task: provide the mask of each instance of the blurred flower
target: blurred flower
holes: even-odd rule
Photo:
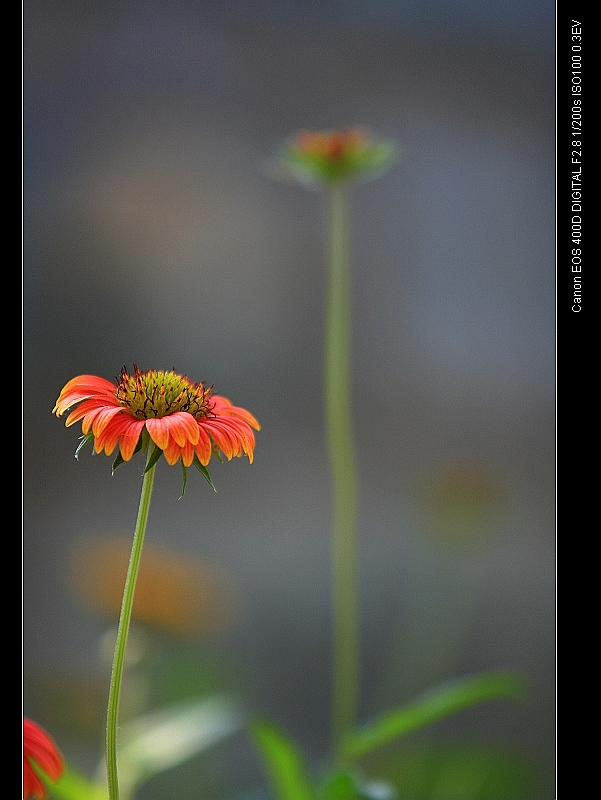
[[[354,179],[367,179],[376,177],[387,169],[395,161],[395,146],[390,142],[374,142],[366,128],[353,128],[346,130],[310,131],[304,130],[298,133],[287,142],[281,154],[281,159],[283,163],[301,183],[314,186]]]
[[[142,372],[136,366],[131,376],[124,367],[116,384],[94,375],[80,375],[68,382],[62,390],[53,410],[58,417],[77,403],[82,404],[66,418],[67,427],[81,420],[85,441],[93,437],[95,452],[110,455],[118,444],[122,460],[127,461],[151,439],[171,466],[180,460],[185,468],[197,462],[204,467],[208,464],[212,455],[222,453],[229,460],[245,453],[252,463],[255,443],[253,428],[259,431],[260,425],[250,412],[235,406],[226,398],[212,394],[212,387],[205,388],[204,382],[196,383],[174,372],[151,370]]]
[[[146,543],[137,581],[131,618],[160,630],[182,635],[213,635],[230,627],[234,621],[238,604],[233,582],[228,575],[193,558],[175,553],[170,549]],[[118,617],[130,550],[129,539],[112,537],[79,543],[74,552],[72,567],[73,583],[78,594],[90,607],[113,620]]]
[[[23,794],[24,800],[30,800],[34,798],[41,800],[47,796],[46,788],[32,766],[33,762],[52,781],[57,781],[64,771],[64,765],[62,757],[55,743],[46,731],[40,726],[24,716],[23,721]]]
[[[457,462],[438,469],[430,478],[422,499],[429,531],[439,540],[443,540],[449,544],[462,546],[474,544],[486,537],[495,513],[498,509],[503,495],[501,481],[484,465]]]

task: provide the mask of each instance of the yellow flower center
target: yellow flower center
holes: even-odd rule
[[[117,400],[135,416],[142,419],[159,418],[181,411],[187,412],[196,417],[208,416],[213,412],[209,399],[213,387],[205,388],[204,382],[194,383],[186,377],[173,372],[150,370],[142,372],[134,365],[134,372],[131,376],[123,366],[118,383],[116,394]]]

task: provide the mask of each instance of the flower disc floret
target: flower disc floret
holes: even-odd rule
[[[118,401],[136,416],[143,419],[160,418],[181,411],[187,412],[194,417],[208,416],[212,411],[208,400],[213,388],[205,389],[204,383],[194,383],[185,376],[181,376],[173,372],[157,371],[151,370],[141,373],[136,367],[133,375],[129,375],[124,367],[116,391]]]
[[[57,399],[53,412],[59,416],[77,405],[68,415],[65,425],[70,426],[81,421],[84,437],[92,438],[95,452],[110,455],[118,445],[121,459],[126,462],[151,439],[171,466],[180,461],[185,468],[198,461],[205,468],[213,454],[223,454],[228,460],[245,454],[252,463],[255,443],[254,430],[260,430],[260,425],[250,412],[234,405],[226,398],[212,393],[213,389],[172,371],[152,370],[142,371],[135,367],[131,375],[124,366],[116,384],[98,376],[80,375],[68,382]]]

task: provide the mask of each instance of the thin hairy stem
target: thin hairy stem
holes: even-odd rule
[[[117,732],[119,703],[126,649],[134,598],[135,588],[147,523],[156,465],[154,465],[144,473],[139,508],[128,569],[124,589],[111,676],[107,716],[106,743],[106,761],[109,795],[110,800],[119,800],[119,791],[117,761]],[[149,447],[148,464],[153,448]]]

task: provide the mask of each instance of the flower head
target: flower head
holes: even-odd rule
[[[234,405],[226,398],[212,393],[212,388],[171,371],[151,370],[141,371],[136,367],[131,375],[124,366],[116,384],[97,376],[80,374],[64,385],[52,412],[59,416],[78,404],[66,419],[66,426],[82,421],[83,442],[78,449],[92,439],[95,452],[110,455],[119,445],[119,452],[115,465],[130,460],[136,451],[146,448],[150,440],[156,447],[156,461],[162,453],[170,466],[180,461],[184,469],[194,464],[205,472],[212,455],[224,455],[228,460],[245,454],[252,463],[255,443],[254,430],[260,430],[260,425],[250,412]]]
[[[64,771],[64,765],[62,757],[55,743],[46,731],[31,720],[23,717],[23,800],[43,800],[47,795],[45,787],[32,765],[33,762],[52,781],[58,780]]]
[[[353,128],[348,130],[304,131],[298,133],[287,142],[282,151],[282,161],[300,182],[314,186],[352,179],[365,179],[379,175],[394,162],[395,149],[391,142],[374,142],[368,131],[362,128]]]

